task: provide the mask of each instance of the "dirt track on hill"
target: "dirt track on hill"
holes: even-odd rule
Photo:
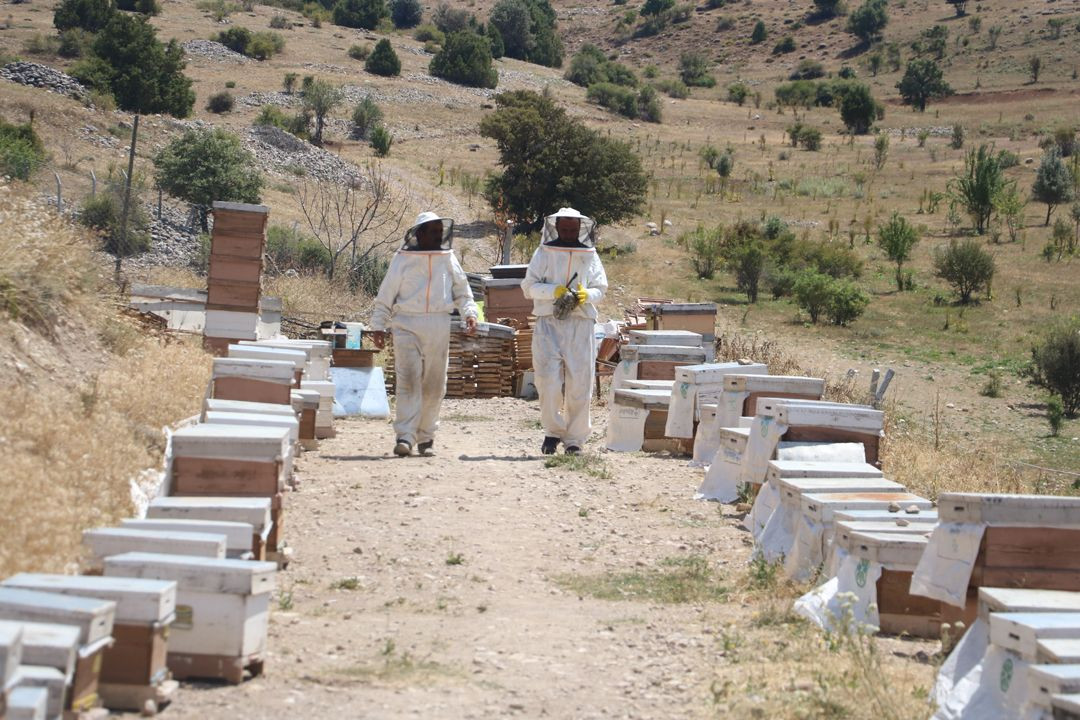
[[[274,603],[267,674],[236,687],[185,685],[168,718],[397,717],[458,718],[532,717],[573,718],[690,718],[710,715],[709,687],[722,649],[716,629],[749,611],[737,602],[668,604],[584,598],[565,588],[565,578],[641,570],[675,558],[703,558],[720,572],[742,566],[749,553],[728,507],[691,500],[701,474],[679,459],[659,456],[603,456],[611,477],[602,479],[559,468],[546,469],[537,455],[536,403],[502,400],[445,402],[435,458],[390,459],[391,429],[385,422],[352,420],[338,423],[339,435],[300,461],[301,489],[289,497],[287,535],[296,559],[278,579],[284,600]]]

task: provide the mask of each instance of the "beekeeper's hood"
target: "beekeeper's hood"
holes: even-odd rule
[[[595,244],[595,223],[593,219],[583,215],[574,208],[560,208],[557,212],[545,218],[542,236],[543,245],[557,243],[559,236],[556,225],[559,218],[570,218],[578,220],[580,224],[576,241],[586,248],[593,248]]]
[[[439,216],[436,212],[420,212],[413,225],[406,231],[404,238],[403,249],[408,250],[447,250],[451,249],[454,220]],[[424,227],[434,223],[442,223],[441,237],[437,246],[420,247],[420,240],[424,234],[431,230]]]

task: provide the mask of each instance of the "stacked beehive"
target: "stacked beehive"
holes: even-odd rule
[[[466,335],[459,322],[452,324],[447,390],[446,397],[461,398],[490,398],[512,395],[514,388],[514,364],[515,338],[513,329],[506,326],[483,323],[479,323],[475,337]]]
[[[204,335],[206,347],[217,354],[224,354],[228,343],[243,340],[255,340],[258,336],[261,290],[262,261],[268,212],[266,206],[216,202],[213,207],[214,221],[209,264],[208,287]]]

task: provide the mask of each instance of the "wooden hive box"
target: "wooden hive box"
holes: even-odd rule
[[[838,403],[795,403],[777,404],[775,416],[777,421],[788,427],[781,440],[792,442],[797,441],[812,441],[837,443],[856,442],[864,446],[866,463],[880,467],[880,444],[884,419],[884,412],[869,408]]]
[[[207,495],[272,497],[281,492],[291,470],[290,433],[287,428],[203,424],[179,429],[173,436],[168,464],[169,495],[203,496]]]
[[[724,381],[724,391],[735,394],[745,395],[742,412],[743,416],[753,416],[757,411],[757,402],[759,398],[811,400],[815,401],[820,399],[824,391],[824,379],[798,376],[780,376],[743,373],[745,374],[729,374]]]
[[[83,570],[89,574],[100,574],[106,557],[127,552],[137,551],[219,558],[225,557],[225,536],[198,532],[186,532],[109,527],[84,530],[82,537],[83,544],[90,551]]]
[[[113,628],[114,644],[104,653],[100,676],[100,694],[106,707],[116,710],[140,710],[147,699],[156,699],[157,693],[150,687],[159,685],[168,679],[166,660],[168,632],[175,615],[177,592],[177,584],[171,581],[93,576],[74,576],[22,573],[4,581],[3,586],[111,601],[116,602],[116,620]]]
[[[328,380],[330,376],[330,370],[334,348],[332,342],[324,340],[299,339],[279,337],[251,340],[238,341],[238,345],[253,345],[263,347],[280,348],[288,350],[299,350],[305,352],[307,356],[307,364],[305,370],[305,379],[318,380]]]
[[[195,497],[160,497],[153,499],[147,509],[147,519],[190,520],[244,523],[252,527],[254,533],[251,539],[251,551],[255,559],[265,559],[268,539],[273,527],[273,499],[252,497]]]
[[[62,595],[0,586],[0,619],[12,621],[70,625],[78,628],[80,647],[74,675],[65,709],[80,711],[94,708],[99,705],[98,686],[103,654],[113,642],[112,634],[115,617],[116,603],[112,601]]]
[[[106,576],[118,577],[151,578],[177,582],[177,610],[169,640],[168,665],[174,676],[180,679],[196,677],[226,680],[234,684],[242,681],[245,670],[250,670],[253,676],[261,673],[266,650],[270,593],[274,589],[277,567],[274,563],[236,560],[224,560],[144,553],[128,553],[106,559]]]
[[[134,530],[194,533],[205,533],[225,537],[225,557],[236,559],[264,559],[252,557],[252,537],[255,530],[250,523],[199,520],[195,519],[129,519],[121,520],[121,527]]]
[[[286,349],[255,344],[229,344],[227,353],[229,358],[245,360],[263,360],[289,362],[293,363],[294,370],[293,379],[293,387],[298,389],[303,378],[309,356],[301,350]]]
[[[84,710],[93,709],[88,707],[71,708],[66,699],[70,693],[68,687],[68,678],[60,671],[51,667],[32,665],[22,665],[19,669],[16,680],[16,690],[44,691],[46,695],[46,704],[45,717],[49,718],[76,717]]]
[[[620,348],[621,367],[630,368],[629,379],[650,380],[674,380],[676,368],[682,366],[703,364],[706,360],[706,351],[701,348],[678,346],[654,345],[627,345]]]
[[[294,363],[275,360],[258,360],[227,358],[216,358],[213,365],[213,398],[277,404],[290,404],[290,393],[294,383]]]
[[[335,388],[334,383],[326,381],[303,380],[300,390],[313,391],[319,393],[319,403],[315,418],[315,429],[317,438],[322,439],[334,436],[333,419],[333,407]]]
[[[647,310],[649,318],[649,328],[653,330],[684,330],[700,334],[707,343],[715,342],[715,335],[717,308],[716,303],[666,303],[649,306]]]
[[[220,425],[279,428],[287,430],[290,444],[298,443],[300,423],[295,416],[278,415],[262,413],[251,413],[227,411],[209,411],[204,413],[203,423],[211,425]]]
[[[533,309],[533,302],[526,298],[521,287],[521,279],[515,278],[484,278],[484,313],[486,317],[496,320],[511,319],[520,322],[527,323]]]
[[[835,535],[835,542],[851,555],[881,565],[882,571],[876,583],[876,600],[881,631],[890,634],[906,634],[918,637],[939,638],[942,619],[942,602],[910,594],[909,590],[912,573],[928,543],[928,535],[919,533],[887,532],[853,532]]]
[[[208,278],[208,309],[246,308],[257,312],[260,298],[260,286],[268,209],[264,206],[232,203],[215,203],[213,208],[214,220]]]
[[[979,587],[1026,588],[1047,590],[1080,591],[1080,498],[1041,495],[942,493],[938,503],[942,523],[985,525],[969,581],[966,602],[963,608],[947,605],[946,614],[951,621],[973,619]]]
[[[666,451],[681,454],[692,454],[693,440],[666,438],[665,431],[670,391],[659,389],[627,389],[615,390],[607,447],[617,451],[636,451],[661,452]]]
[[[291,396],[293,409],[298,413],[299,421],[299,436],[302,447],[306,449],[315,449],[317,445],[316,423],[321,397],[316,390],[293,390]]]

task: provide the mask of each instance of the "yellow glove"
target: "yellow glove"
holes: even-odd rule
[[[554,297],[556,300],[560,298],[568,292],[568,288],[564,286],[557,286],[554,292]]]
[[[579,283],[575,294],[577,298],[578,305],[584,305],[588,300],[588,295],[587,291],[582,284]]]

